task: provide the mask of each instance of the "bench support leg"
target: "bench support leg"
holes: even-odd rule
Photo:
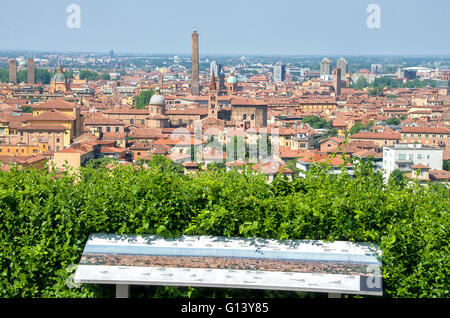
[[[116,287],[116,298],[128,298],[129,296],[129,285],[125,285],[117,284]]]

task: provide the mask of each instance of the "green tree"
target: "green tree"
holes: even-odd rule
[[[352,135],[355,134],[362,130],[365,130],[366,128],[366,126],[362,125],[364,124],[357,122],[359,123],[355,123],[351,128],[349,132],[351,136]]]
[[[0,69],[0,82],[4,82],[5,83],[9,82],[9,71],[6,69]]]
[[[444,160],[443,163],[443,169],[446,171],[450,171],[450,160]]]
[[[109,73],[102,73],[101,76],[102,79],[105,80],[110,80],[111,79]]]
[[[397,116],[393,117],[392,117],[388,119],[384,122],[386,122],[386,124],[391,125],[399,125],[401,121],[400,120]]]
[[[394,169],[396,170],[393,170],[390,176],[390,180],[395,184],[400,186],[404,186],[406,181],[405,182],[405,178],[403,172],[398,169]]]
[[[361,90],[369,86],[367,79],[364,77],[360,77],[352,86],[352,88]]]
[[[17,72],[17,79],[18,83],[27,83],[27,71],[25,70],[21,70]]]
[[[50,84],[51,77],[51,73],[48,70],[44,69],[36,68],[35,73],[36,84],[37,83],[46,84],[44,85]]]
[[[93,72],[88,70],[81,70],[80,73],[80,79],[84,79],[91,80],[95,81],[99,79],[99,74],[97,72]]]
[[[286,167],[294,172],[294,178],[298,178],[299,176],[300,169],[298,169],[296,165],[297,165],[298,159],[293,159],[286,162]]]
[[[32,107],[28,105],[25,105],[21,107],[22,114],[23,113],[33,113],[33,109]]]
[[[315,115],[316,116],[305,116],[302,121],[304,123],[308,124],[311,128],[316,129],[331,129],[332,126],[331,123],[324,119],[320,117]]]
[[[370,89],[369,94],[369,96],[384,96],[383,88],[372,88],[374,89]]]
[[[135,107],[138,109],[143,109],[149,104],[150,100],[154,93],[155,92],[151,89],[147,90],[145,90],[141,91],[139,95],[135,97]]]

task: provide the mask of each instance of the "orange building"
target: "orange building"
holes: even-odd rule
[[[442,127],[403,127],[401,131],[402,143],[420,143],[425,145],[450,149],[450,129]]]
[[[26,144],[22,143],[16,144],[0,144],[0,156],[29,156],[44,153],[48,151],[48,142],[40,142],[36,145]]]

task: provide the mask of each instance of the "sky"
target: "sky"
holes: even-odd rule
[[[191,54],[191,34],[194,27],[198,28],[200,55],[403,55],[450,55],[450,20],[447,15],[450,11],[450,0],[246,0],[125,0],[15,0],[2,3],[0,11],[0,50],[56,51],[61,52],[104,52],[152,54]],[[381,28],[368,28],[366,21],[373,12],[366,11],[370,4],[379,4]],[[67,11],[69,4],[78,4],[80,9],[80,28],[69,28],[66,21],[73,13]]]

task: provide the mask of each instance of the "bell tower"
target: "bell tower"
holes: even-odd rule
[[[218,105],[217,94],[218,94],[215,76],[213,71],[212,73],[210,83],[209,95],[208,104],[208,117],[218,118]]]

